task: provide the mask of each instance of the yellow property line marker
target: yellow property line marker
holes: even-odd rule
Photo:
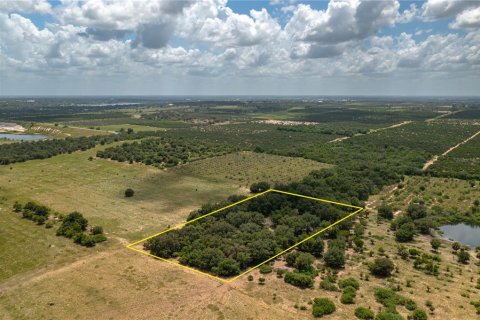
[[[302,243],[320,234],[363,210],[363,208],[358,206],[317,198],[307,196],[274,189],[270,189],[246,198],[196,218],[167,229],[163,231],[126,245],[127,248],[162,261],[178,266],[226,283],[231,282],[279,256],[296,247]],[[163,234],[173,230],[178,229],[193,222],[234,206],[271,192],[272,192],[294,196],[308,199],[323,202],[356,209],[355,211],[342,218],[328,226],[318,231],[295,244],[284,250],[255,266],[250,268],[234,277],[229,279],[224,279],[199,270],[179,263],[174,261],[156,256],[151,253],[132,247],[136,245]]]

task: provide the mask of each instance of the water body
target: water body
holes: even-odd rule
[[[480,226],[474,226],[468,225],[464,223],[458,223],[460,224],[444,225],[439,228],[442,231],[445,238],[454,240],[468,246],[475,247],[480,245]]]
[[[14,140],[17,141],[30,141],[47,139],[48,137],[44,135],[21,134],[20,134],[0,133],[0,139]]]

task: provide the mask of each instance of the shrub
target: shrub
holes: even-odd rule
[[[459,262],[464,264],[468,264],[468,263],[470,259],[470,255],[467,250],[462,249],[457,253],[458,261]]]
[[[96,226],[91,229],[91,234],[94,235],[103,234],[103,228],[100,226]]]
[[[400,314],[387,311],[383,311],[379,313],[378,313],[374,320],[404,320],[404,319]]]
[[[403,300],[402,298],[401,304],[403,304],[407,310],[414,311],[417,307],[416,302],[411,299],[407,299]]]
[[[133,197],[135,192],[134,191],[133,189],[129,188],[127,188],[124,193],[125,195],[125,197]]]
[[[312,269],[312,265],[315,259],[314,256],[309,253],[300,252],[297,256],[295,260],[294,267],[299,271],[311,271]]]
[[[427,216],[427,210],[425,206],[421,204],[415,203],[411,203],[407,209],[407,215],[414,220],[424,218]]]
[[[54,222],[52,221],[47,221],[45,225],[46,228],[48,229],[53,227],[54,226]]]
[[[269,189],[270,189],[270,187],[269,183],[265,182],[256,182],[258,183],[253,183],[250,187],[250,191],[253,193],[258,193],[263,192]]]
[[[378,208],[378,215],[383,218],[390,220],[393,219],[393,208],[385,203],[382,203]]]
[[[271,273],[273,270],[271,266],[267,264],[265,264],[259,267],[259,269],[260,273],[264,274]]]
[[[355,303],[356,289],[353,287],[346,287],[343,291],[340,299],[341,303],[346,304],[353,304]]]
[[[326,265],[332,268],[341,268],[344,266],[345,262],[345,256],[344,249],[336,246],[332,247],[330,247],[324,257],[324,258]]]
[[[287,283],[291,284],[300,288],[312,288],[313,286],[313,281],[312,277],[306,274],[295,272],[288,272],[285,274],[284,281]]]
[[[14,211],[18,213],[21,212],[23,207],[22,204],[17,201],[16,200],[13,206]]]
[[[217,274],[221,276],[232,276],[238,274],[240,270],[238,263],[234,260],[230,258],[226,258],[221,261],[220,262],[217,267],[212,268],[212,271]]]
[[[294,267],[294,266],[296,259],[300,253],[301,252],[295,251],[286,255],[286,265],[290,267]]]
[[[371,273],[377,276],[382,277],[387,277],[391,275],[391,273],[394,269],[394,264],[389,258],[383,257],[379,258],[376,258],[370,268]]]
[[[354,290],[358,290],[359,288],[359,284],[357,280],[353,278],[346,278],[339,281],[339,287],[341,288],[352,287],[356,289]]]
[[[416,309],[412,314],[411,318],[413,319],[411,320],[427,320],[428,318],[427,314],[424,310],[420,309]]]
[[[96,234],[91,236],[95,242],[96,243],[98,243],[103,242],[107,240],[106,236],[103,234]]]
[[[322,289],[329,291],[338,291],[338,289],[334,282],[329,281],[331,280],[326,279],[321,281],[319,287]]]
[[[355,313],[354,313],[357,318],[364,320],[373,320],[375,316],[373,311],[367,308],[363,307],[359,307],[355,309]]]
[[[322,317],[326,315],[330,314],[336,311],[336,309],[335,305],[330,299],[326,298],[316,298],[315,297],[313,306],[312,313],[314,317]]]
[[[440,240],[439,240],[435,238],[433,238],[430,242],[432,249],[436,251],[440,248],[441,244]]]
[[[406,223],[402,225],[401,225],[395,233],[396,240],[400,242],[408,242],[413,240],[415,233],[415,224],[411,223]]]
[[[311,254],[316,257],[321,257],[323,253],[324,249],[324,244],[323,240],[319,237],[315,237],[311,239],[308,239],[310,240],[304,242],[299,245],[299,249],[304,252],[307,252]]]

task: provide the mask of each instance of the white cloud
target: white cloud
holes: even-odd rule
[[[52,12],[52,8],[50,4],[47,0],[2,0],[0,3],[0,12],[19,13],[32,13],[49,14]]]
[[[403,13],[397,15],[397,20],[395,20],[399,23],[408,23],[412,21],[418,14],[418,12],[419,12],[415,3],[412,3],[409,8],[409,9],[404,10]]]
[[[455,21],[449,25],[453,28],[457,28],[470,29],[480,28],[480,7],[469,9],[468,9],[457,15]]]
[[[480,5],[480,1],[472,0],[427,0],[422,7],[423,12],[422,15],[426,20],[436,20],[449,17],[454,16],[460,13],[464,10],[471,7],[477,7]]]

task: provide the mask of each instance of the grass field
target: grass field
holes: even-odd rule
[[[309,301],[316,297],[330,297],[336,305],[337,311],[327,319],[353,319],[354,309],[359,306],[371,307],[376,313],[383,307],[373,299],[374,288],[400,285],[401,290],[399,294],[412,299],[423,309],[427,300],[432,300],[435,311],[429,314],[429,319],[445,319],[445,314],[450,319],[475,319],[475,312],[469,301],[477,299],[478,291],[474,287],[478,274],[474,265],[460,266],[451,252],[449,243],[444,240],[440,253],[442,259],[439,277],[430,276],[412,267],[413,260],[405,261],[396,256],[397,246],[392,233],[388,231],[388,223],[378,222],[374,208],[381,202],[380,198],[389,196],[394,191],[389,190],[369,199],[368,206],[373,210],[368,219],[366,249],[364,255],[348,250],[347,268],[339,273],[339,279],[351,276],[359,279],[370,272],[364,263],[384,254],[392,258],[398,268],[391,281],[370,276],[368,280],[359,280],[360,285],[355,304],[345,305],[340,303],[340,293],[318,289],[319,281],[318,277],[313,289],[302,290],[286,284],[274,274],[260,275],[257,271],[251,272],[255,279],[250,282],[245,276],[229,284],[220,283],[204,276],[135,253],[118,246],[80,259],[74,264],[48,272],[41,277],[37,276],[26,278],[24,287],[6,288],[4,294],[0,296],[0,312],[4,319],[29,319],[33,317],[40,319],[58,318],[87,319],[97,318],[100,313],[104,319],[154,318],[171,319],[280,319],[312,319]],[[421,236],[406,246],[430,252],[429,237]],[[403,306],[396,309],[406,318],[409,313]],[[267,283],[263,286],[258,284],[258,277],[264,277]],[[283,266],[284,262],[278,259],[275,266]],[[378,252],[381,246],[385,252]],[[407,280],[412,284],[406,286]],[[373,256],[369,257],[370,250]]]

